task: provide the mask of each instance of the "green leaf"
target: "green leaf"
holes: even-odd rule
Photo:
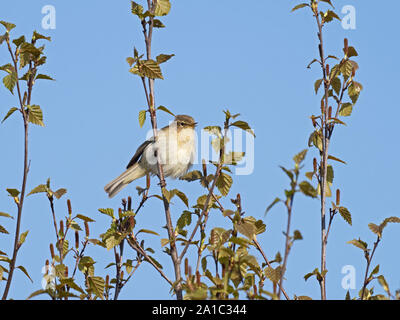
[[[341,86],[341,81],[339,77],[335,77],[335,78],[331,80],[331,85],[337,95],[339,95],[341,91],[342,85]]]
[[[245,131],[249,132],[251,134],[255,137],[254,131],[251,129],[247,122],[243,121],[237,121],[233,123],[229,126],[234,126],[240,128]]]
[[[5,27],[8,32],[15,28],[16,26],[15,24],[3,21],[0,21],[0,25],[1,24]]]
[[[342,160],[331,155],[330,156],[329,154],[328,159],[343,163],[344,164],[348,164],[346,162]]]
[[[281,267],[279,266],[275,269],[271,267],[267,267],[264,272],[265,272],[265,276],[271,281],[275,284],[276,284],[280,281],[281,277]]]
[[[38,74],[35,79],[37,80],[41,79],[46,80],[50,80],[54,81],[55,80],[51,77],[47,75],[43,74]]]
[[[329,183],[333,183],[334,177],[334,171],[332,166],[330,165],[328,165],[327,168],[327,180]]]
[[[236,228],[238,232],[242,234],[251,240],[253,240],[255,237],[257,229],[255,223],[256,222],[254,218],[252,219],[249,217],[245,217],[247,218],[242,219],[236,224]]]
[[[388,284],[386,280],[383,275],[381,275],[377,277],[378,279],[379,284],[382,286],[385,291],[385,292],[389,294],[390,291],[389,288]]]
[[[316,189],[307,181],[304,181],[299,184],[299,185],[301,192],[305,195],[316,199],[318,194]]]
[[[159,110],[163,111],[175,117],[175,114],[169,110],[169,109],[164,106],[160,106],[156,109]]]
[[[8,36],[8,34],[6,33],[2,35],[0,35],[0,45],[5,41],[7,40]]]
[[[205,126],[203,130],[207,132],[212,135],[216,136],[220,138],[222,137],[222,130],[220,126],[207,126],[206,128]]]
[[[20,235],[20,237],[18,242],[18,246],[19,244],[20,246],[24,243],[29,232],[29,230],[28,230],[24,232]]]
[[[58,199],[60,199],[63,195],[67,193],[67,190],[63,188],[62,188],[58,189],[58,190],[54,192],[54,196]]]
[[[229,152],[228,154],[224,155],[223,159],[223,163],[230,165],[235,165],[242,160],[245,154],[245,152]]]
[[[42,39],[49,41],[51,41],[51,37],[49,36],[45,36],[35,31],[34,30],[32,40],[36,41]]]
[[[300,231],[299,230],[295,230],[293,236],[293,240],[302,240],[303,238],[303,237]]]
[[[22,266],[18,266],[17,268],[21,270],[29,279],[33,284],[33,281],[29,275],[26,269]]]
[[[323,79],[320,79],[316,81],[314,85],[315,93],[318,94],[319,88],[320,88],[323,81]]]
[[[159,65],[156,61],[152,60],[144,60],[146,61],[141,61],[139,62],[132,68],[130,70],[131,73],[139,75],[141,77],[146,77],[152,79],[164,79]]]
[[[332,5],[331,0],[321,0],[319,1],[325,2],[329,4],[334,8],[333,3]]]
[[[29,300],[34,297],[44,294],[48,294],[50,295],[48,291],[49,290],[45,290],[41,289],[39,290],[38,290],[30,294],[27,298],[27,300]]]
[[[25,42],[25,36],[22,36],[18,38],[13,40],[12,42],[16,45],[15,46],[19,47],[21,44]]]
[[[139,113],[139,114],[138,118],[140,127],[142,128],[145,122],[146,118],[146,113],[147,111],[145,110],[141,110]]]
[[[28,121],[31,123],[44,127],[43,118],[43,114],[41,109],[40,106],[36,105],[29,105],[27,107],[29,111]]]
[[[300,4],[295,6],[291,11],[292,12],[293,12],[299,9],[306,7],[310,7],[310,5],[306,3],[302,3]]]
[[[144,229],[142,229],[138,231],[137,234],[142,233],[140,232],[150,234],[158,236],[160,236],[157,232],[150,230]]]
[[[15,71],[15,69],[13,69],[10,74],[9,74],[3,78],[3,82],[6,88],[13,94],[13,91],[16,84],[18,80],[17,74]]]
[[[184,211],[177,221],[177,225],[178,229],[182,230],[185,227],[190,225],[192,221],[192,213],[189,211]]]
[[[14,219],[12,216],[7,213],[1,212],[0,213],[0,217],[5,217],[9,218]]]
[[[353,104],[351,103],[343,103],[341,107],[339,112],[339,116],[350,116],[352,114],[353,108]]]
[[[363,86],[360,83],[353,81],[351,85],[349,86],[348,90],[348,94],[354,105],[356,103],[362,90],[363,90]]]
[[[187,196],[181,191],[178,190],[178,189],[174,189],[170,191],[167,197],[168,201],[170,201],[175,195],[179,197],[186,206],[189,207],[188,200]]]
[[[21,193],[16,189],[6,189],[10,196],[13,197],[19,197],[17,196]]]
[[[163,16],[167,15],[170,11],[171,7],[171,4],[169,0],[158,0],[157,3],[155,10],[155,16]]]
[[[0,225],[0,233],[9,234],[9,233],[4,227]]]
[[[99,212],[107,215],[114,219],[114,210],[110,208],[106,208],[108,209],[98,209]]]
[[[143,6],[140,5],[133,1],[131,1],[131,10],[132,14],[136,15],[137,16],[140,18],[142,18],[144,9],[143,10]]]
[[[357,240],[355,239],[352,240],[347,242],[349,244],[351,244],[361,249],[366,252],[367,250],[367,243],[366,243],[360,239]]]
[[[274,205],[282,201],[281,200],[280,198],[275,198],[275,200],[266,208],[265,213],[266,214],[271,210]]]
[[[94,276],[89,276],[88,279],[89,288],[92,290],[95,295],[103,300],[104,299],[103,294],[105,286],[105,282],[103,278],[102,277]]]
[[[8,112],[2,121],[2,123],[11,116],[14,112],[18,110],[18,108],[14,107],[12,107]]]
[[[77,218],[84,221],[89,222],[94,222],[96,221],[86,216],[79,214],[75,217]]]
[[[348,209],[344,207],[339,207],[338,209],[340,214],[345,221],[350,225],[352,225],[352,218],[350,213]]]
[[[161,54],[156,57],[156,60],[159,65],[160,64],[164,63],[171,59],[171,58],[175,56],[175,54],[168,55],[164,54]]]
[[[351,46],[347,48],[349,49],[348,50],[347,57],[349,58],[354,56],[358,56],[358,54],[355,48]]]
[[[233,183],[233,181],[232,177],[225,173],[221,172],[217,180],[216,185],[218,189],[221,193],[224,197],[225,196],[228,194]]]
[[[305,158],[308,151],[309,150],[305,149],[293,157],[294,162],[299,165],[300,164],[304,161]]]
[[[202,178],[202,173],[200,171],[196,170],[189,172],[184,176],[180,178],[181,180],[190,181],[188,182],[199,180]]]
[[[330,22],[334,19],[336,19],[340,21],[341,21],[340,17],[333,11],[331,10],[326,11],[328,12],[323,13],[323,17],[324,21],[325,22],[329,23]]]
[[[42,193],[44,193],[48,191],[48,189],[46,185],[41,184],[41,185],[38,186],[31,190],[31,192],[26,196],[29,196],[33,194]]]
[[[158,19],[154,19],[153,22],[153,27],[156,28],[165,28],[165,25]]]
[[[322,138],[321,137],[318,131],[313,131],[315,132],[312,132],[309,138],[308,145],[310,147],[313,145],[322,152],[323,146]]]

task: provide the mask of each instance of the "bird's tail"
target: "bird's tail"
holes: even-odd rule
[[[140,163],[136,163],[128,169],[118,177],[109,183],[104,187],[105,192],[108,194],[109,198],[113,197],[120,191],[130,183],[135,180],[145,176],[146,172],[139,164]]]

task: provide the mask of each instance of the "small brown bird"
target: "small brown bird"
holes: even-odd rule
[[[158,166],[157,159],[159,156],[165,177],[171,177],[175,179],[185,175],[193,164],[196,149],[195,134],[195,128],[197,124],[191,116],[185,115],[177,115],[172,123],[158,131],[157,139],[151,138],[140,145],[127,167],[127,170],[118,177],[106,185],[104,189],[111,199],[114,196],[131,182],[144,176],[147,174],[158,175]]]

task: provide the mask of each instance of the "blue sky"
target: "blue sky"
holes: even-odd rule
[[[278,250],[283,252],[286,215],[283,207],[276,207],[264,218],[264,209],[277,196],[281,196],[289,182],[277,165],[291,166],[293,155],[305,148],[312,128],[309,116],[318,112],[319,98],[314,95],[313,83],[321,76],[318,68],[306,69],[307,64],[318,54],[315,23],[307,10],[291,14],[290,10],[298,1],[231,1],[173,1],[170,15],[162,19],[168,28],[155,32],[153,53],[175,53],[175,57],[163,66],[165,80],[156,82],[157,103],[167,106],[176,114],[190,114],[198,121],[200,127],[223,123],[223,108],[239,114],[255,129],[255,169],[252,175],[235,177],[230,197],[240,191],[246,213],[265,221],[268,229],[259,239],[267,255],[272,258]],[[75,213],[85,214],[96,220],[91,232],[95,237],[104,232],[109,222],[106,216],[97,213],[98,208],[110,207],[117,208],[121,197],[133,194],[137,200],[135,186],[145,184],[142,180],[131,185],[115,199],[109,200],[103,190],[104,185],[119,174],[145,136],[150,124],[140,130],[137,119],[138,110],[144,109],[145,101],[140,81],[129,73],[125,57],[132,55],[134,45],[143,52],[143,40],[137,19],[130,14],[130,1],[41,1],[18,0],[0,3],[0,19],[16,23],[15,35],[30,34],[33,29],[52,37],[53,41],[46,46],[48,61],[43,72],[55,77],[55,82],[39,82],[34,91],[33,102],[42,106],[46,128],[32,127],[30,134],[30,150],[31,168],[28,183],[29,190],[51,177],[53,186],[67,188]],[[339,23],[330,24],[325,36],[329,53],[340,56],[344,36],[359,51],[359,80],[365,87],[347,127],[335,129],[331,153],[347,161],[347,165],[335,165],[335,189],[339,186],[342,192],[342,202],[353,214],[353,227],[348,226],[342,219],[336,219],[328,242],[327,289],[329,299],[343,299],[347,291],[341,287],[343,265],[353,265],[356,271],[356,290],[349,290],[353,297],[361,287],[365,264],[362,252],[345,242],[359,237],[372,244],[375,238],[367,227],[369,222],[379,223],[386,217],[400,215],[396,200],[398,196],[398,120],[400,113],[397,103],[398,55],[397,29],[393,27],[400,4],[391,0],[384,6],[372,1],[336,0],[338,11],[345,5],[355,5],[357,17],[356,30],[344,30]],[[303,276],[320,265],[320,223],[318,202],[300,195],[296,198],[292,228],[302,231],[304,240],[295,243],[289,259],[285,287],[290,296],[303,294],[319,299],[319,285],[314,279],[304,281]],[[22,231],[31,230],[18,256],[18,264],[26,266],[33,280],[33,284],[17,269],[9,297],[19,299],[40,288],[41,270],[49,254],[48,245],[55,238],[47,200],[42,196],[31,196],[25,203]],[[5,188],[19,188],[22,174],[22,122],[15,115],[0,126],[0,147],[3,152],[0,169],[0,211],[15,215],[15,207],[6,192]],[[170,299],[169,287],[149,265],[143,265],[121,294],[123,299]],[[392,290],[400,289],[400,259],[398,250],[399,226],[388,225],[375,257]],[[139,220],[140,227],[155,230],[165,236],[163,212],[159,203],[154,200],[146,205]],[[56,30],[41,29],[42,7],[50,3],[56,7]],[[97,262],[95,272],[104,275],[104,267],[112,258],[112,253],[93,247],[88,252]],[[170,180],[169,185],[186,191],[192,204],[202,190],[199,185]],[[17,101],[2,87],[0,91],[0,116],[4,115]],[[12,237],[1,235],[0,250],[11,252]],[[172,274],[170,259],[161,253],[157,257],[168,273]],[[55,205],[59,219],[66,214],[66,203],[64,198]],[[159,237],[148,236],[146,241],[157,251],[161,251]],[[8,62],[7,53],[3,45],[0,49],[0,66]],[[159,113],[159,123],[162,127],[171,120],[170,115]],[[1,219],[1,224],[11,231],[16,221]],[[183,207],[177,202],[172,212],[176,219]],[[312,165],[313,150],[307,158],[307,171]],[[215,222],[221,225],[225,221],[215,212]]]

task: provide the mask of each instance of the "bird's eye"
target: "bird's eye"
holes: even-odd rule
[[[178,124],[179,126],[183,126],[185,124],[183,122],[179,122]]]

